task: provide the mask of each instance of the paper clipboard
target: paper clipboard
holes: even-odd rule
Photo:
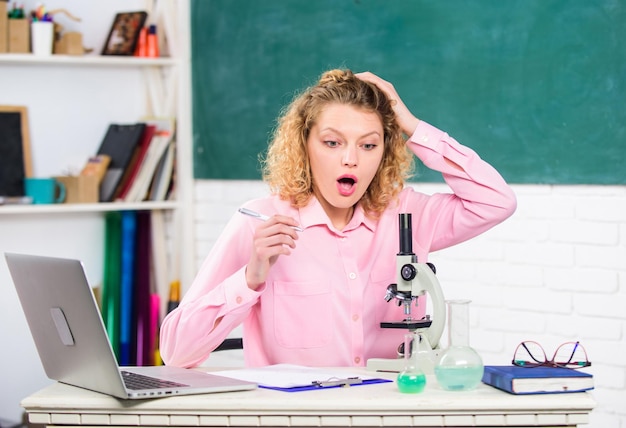
[[[296,392],[316,390],[322,389],[341,388],[382,383],[394,382],[392,380],[380,378],[368,379],[354,378],[348,378],[346,379],[342,379],[323,381],[315,382],[310,385],[287,387],[279,387],[263,385],[257,385],[261,388],[286,392]],[[354,382],[355,379],[359,380],[358,382]]]
[[[376,384],[381,383],[393,382],[392,380],[381,378],[376,378],[354,371],[349,368],[327,369],[287,364],[277,364],[275,365],[254,368],[231,370],[215,372],[215,374],[256,383],[261,388],[287,392],[295,392]]]

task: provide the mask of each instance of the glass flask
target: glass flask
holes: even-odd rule
[[[397,383],[399,391],[403,393],[420,393],[425,389],[426,381],[426,376],[419,366],[418,355],[423,338],[421,333],[414,332],[405,334],[403,350],[404,358],[404,370],[397,375]]]
[[[443,389],[453,391],[462,391],[474,389],[481,381],[484,369],[482,358],[474,349],[469,346],[469,308],[470,300],[448,300],[448,326],[449,342],[448,347],[441,355],[435,366],[435,373],[437,381]]]

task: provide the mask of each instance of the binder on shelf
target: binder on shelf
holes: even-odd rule
[[[152,348],[153,344],[151,320],[151,276],[151,224],[150,220],[151,216],[149,211],[138,211],[137,216],[136,241],[135,255],[136,265],[135,274],[134,304],[136,339],[136,360],[135,365],[142,366],[146,366],[153,365],[154,352]]]
[[[170,186],[173,176],[175,165],[175,154],[176,152],[175,141],[171,140],[165,152],[159,162],[152,181],[149,193],[149,199],[153,201],[163,201],[167,199]]]
[[[160,320],[159,313],[161,302],[159,294],[153,291],[150,296],[150,316],[149,323],[150,321],[149,332],[150,333],[149,340],[149,347],[151,355],[150,365],[161,365],[158,350],[158,341]]]
[[[121,212],[107,212],[105,216],[105,243],[104,256],[105,254],[102,297],[102,317],[114,352],[119,362],[120,306],[121,248]]]
[[[157,129],[156,125],[146,124],[140,141],[122,179],[115,192],[112,200],[118,200],[116,199],[124,200],[130,189],[137,177],[143,161],[148,151],[149,147]]]
[[[592,374],[583,371],[560,367],[542,366],[535,367],[503,366],[486,365],[484,369],[482,382],[486,384],[513,394],[538,394],[583,392],[594,388],[594,382]]]
[[[108,202],[112,201],[116,191],[135,154],[140,141],[146,126],[143,122],[134,124],[111,124],[108,129],[97,153],[98,155],[103,154],[108,155],[111,159],[109,166],[102,181],[100,189],[100,202]]]
[[[121,214],[121,265],[120,288],[120,332],[119,336],[120,346],[120,353],[119,362],[121,366],[135,365],[133,358],[134,353],[133,346],[135,336],[133,326],[134,292],[135,251],[137,223],[137,213],[134,211],[123,211]]]
[[[140,166],[139,171],[128,192],[124,200],[128,202],[140,202],[147,198],[150,185],[159,161],[168,147],[172,137],[169,131],[157,131],[151,142],[145,157]]]
[[[167,301],[169,282],[173,272],[170,272],[167,252],[165,216],[163,210],[155,210],[151,212],[151,241],[152,273],[153,277],[152,286],[153,293],[162,297],[159,303],[158,312],[158,320],[164,318],[167,313]],[[174,253],[171,257],[177,257]]]

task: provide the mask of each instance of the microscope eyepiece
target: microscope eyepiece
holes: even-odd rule
[[[412,215],[409,213],[399,213],[399,241],[400,245],[399,250],[399,255],[413,255],[412,244]]]

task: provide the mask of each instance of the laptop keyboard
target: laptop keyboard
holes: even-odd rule
[[[151,377],[127,371],[121,371],[122,377],[127,388],[131,390],[158,389],[176,387],[185,387],[189,385],[179,383]]]

